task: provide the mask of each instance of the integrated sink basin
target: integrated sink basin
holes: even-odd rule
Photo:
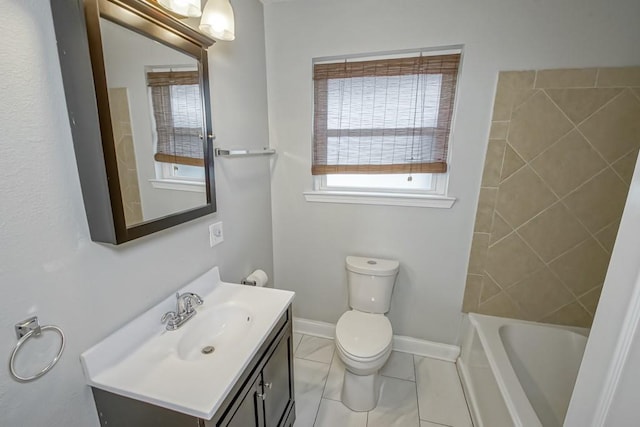
[[[223,304],[215,305],[200,311],[184,326],[185,330],[177,345],[177,354],[180,359],[186,360],[211,359],[230,350],[229,346],[238,345],[239,340],[244,340],[253,324],[253,316],[250,308],[234,302],[229,302]]]
[[[160,321],[163,314],[175,309],[176,300],[173,295],[133,320],[82,354],[81,359],[88,385],[93,387],[204,419],[211,419],[251,360],[293,300],[294,292],[227,283],[220,280],[219,271],[216,267],[180,289],[180,292],[192,292],[201,296],[205,303],[196,308],[197,314],[176,330],[168,331]]]

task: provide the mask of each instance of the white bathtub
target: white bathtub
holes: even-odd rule
[[[588,337],[589,329],[558,326],[476,314],[470,313],[465,326],[461,352],[457,365],[470,407],[475,427],[561,427],[564,420]]]

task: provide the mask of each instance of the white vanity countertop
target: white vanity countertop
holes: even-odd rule
[[[83,353],[81,359],[88,384],[94,387],[204,419],[211,419],[227,395],[294,298],[294,292],[267,288],[262,288],[221,282],[218,267],[214,268],[182,288],[180,292],[192,292],[201,296],[205,303],[197,308],[198,314],[174,331],[167,331],[159,321],[164,313],[175,310],[176,296],[169,297]],[[216,350],[210,354],[201,354],[200,345],[212,344]],[[209,329],[207,322],[215,323],[216,336],[204,337]],[[232,313],[232,321],[227,322],[224,313]]]

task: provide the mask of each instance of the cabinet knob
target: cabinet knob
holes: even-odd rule
[[[266,393],[262,393],[258,392],[257,395],[257,397],[262,399],[263,401],[266,400],[267,396],[267,394]]]
[[[266,382],[268,383],[263,383],[263,387],[265,387],[267,389],[272,389],[272,384],[273,386],[272,382]]]

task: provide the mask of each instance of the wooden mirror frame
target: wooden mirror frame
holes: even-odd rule
[[[202,34],[163,11],[160,7],[142,0],[51,0],[51,6],[74,145],[83,197],[92,241],[119,244],[151,234],[212,213],[216,212],[209,77],[208,72],[207,48],[213,44],[214,40]],[[111,118],[100,28],[101,17],[193,57],[199,63],[204,120],[204,150],[206,197],[206,205],[171,214],[127,227],[125,220],[124,211]]]

